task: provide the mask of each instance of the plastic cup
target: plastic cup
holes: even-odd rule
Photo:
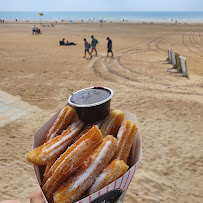
[[[79,119],[85,122],[90,123],[102,120],[109,115],[110,109],[110,102],[113,95],[113,90],[109,88],[105,87],[90,87],[78,91],[72,94],[68,99],[68,103],[75,109]]]

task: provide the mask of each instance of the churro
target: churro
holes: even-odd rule
[[[58,115],[56,119],[48,131],[44,139],[44,142],[46,142],[52,139],[58,135],[60,135],[62,131],[66,129],[71,122],[76,113],[74,109],[69,106],[65,106],[60,112]]]
[[[104,120],[92,123],[87,124],[85,128],[83,130],[77,137],[75,141],[76,141],[82,136],[88,132],[94,125],[97,125],[98,129],[99,128],[102,126],[103,122],[103,121]]]
[[[51,160],[47,163],[47,164],[44,171],[43,178],[45,178],[48,172],[51,167],[55,162],[57,159],[58,158]]]
[[[128,156],[129,156],[133,141],[137,131],[137,129],[136,125],[133,121],[129,120],[124,120],[119,130],[117,135],[118,141],[118,147],[114,158],[116,159],[123,160],[126,164],[127,162]]]
[[[88,191],[88,195],[90,195],[96,192],[106,186],[113,182],[121,176],[127,171],[129,167],[124,161],[115,159],[115,160],[112,161],[102,172],[96,179],[92,186],[90,187]]]
[[[48,201],[51,201],[53,197],[53,193],[66,181],[66,179],[70,177],[76,170],[95,150],[102,142],[103,140],[102,135],[100,131],[97,126],[93,126],[89,131],[73,144],[59,157],[53,165],[48,172],[41,185],[43,191]]]
[[[104,138],[104,140],[102,143],[97,149],[93,155],[87,159],[76,173],[71,177],[68,180],[54,195],[54,202],[57,203],[70,203],[74,202],[79,199],[82,194],[90,187],[96,178],[101,172],[108,164],[114,155],[117,147],[117,140],[114,136],[109,135]]]
[[[26,159],[30,162],[34,163],[36,165],[46,165],[49,161],[57,158],[60,154],[64,152],[64,151],[74,140],[78,134],[83,128],[85,124],[81,121],[78,119],[70,125],[62,134],[58,136],[29,152],[28,153]]]
[[[119,128],[120,127],[122,122],[124,118],[124,113],[122,111],[118,110],[113,110],[109,115],[104,121],[103,126],[102,124],[101,131],[104,138],[107,135],[111,135],[116,136],[117,133]]]

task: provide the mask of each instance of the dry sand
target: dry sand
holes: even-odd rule
[[[6,124],[0,128],[0,201],[7,199],[18,199],[23,202],[28,203],[30,193],[38,188],[32,165],[26,162],[25,156],[32,146],[32,135],[43,124],[61,107],[67,103],[67,97],[76,90],[91,86],[107,86],[113,89],[115,94],[112,100],[112,107],[135,113],[139,121],[143,142],[143,158],[130,186],[125,199],[126,203],[190,202],[197,203],[203,202],[203,147],[203,40],[203,27],[195,24],[176,25],[158,24],[149,25],[135,24],[103,24],[102,28],[97,24],[71,24],[42,28],[43,35],[31,35],[32,24],[0,24],[0,90],[15,96],[20,96],[27,109],[26,115],[12,122]],[[169,43],[171,45],[171,49],[186,57],[188,65],[189,79],[175,76],[166,70],[173,65],[163,62],[167,57],[166,49]],[[89,42],[93,33],[98,40],[98,56],[94,56],[91,60],[82,58],[84,47],[83,40],[85,36]],[[108,35],[113,41],[114,58],[106,58],[106,39]],[[64,37],[78,46],[60,47],[58,41]]]

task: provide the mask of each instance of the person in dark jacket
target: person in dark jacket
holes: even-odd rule
[[[107,47],[107,56],[108,58],[108,54],[111,52],[113,58],[114,54],[113,56],[112,45],[112,41],[108,36],[107,38],[107,42],[108,40]]]

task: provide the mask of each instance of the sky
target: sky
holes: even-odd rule
[[[203,11],[203,0],[0,0],[0,11]]]

